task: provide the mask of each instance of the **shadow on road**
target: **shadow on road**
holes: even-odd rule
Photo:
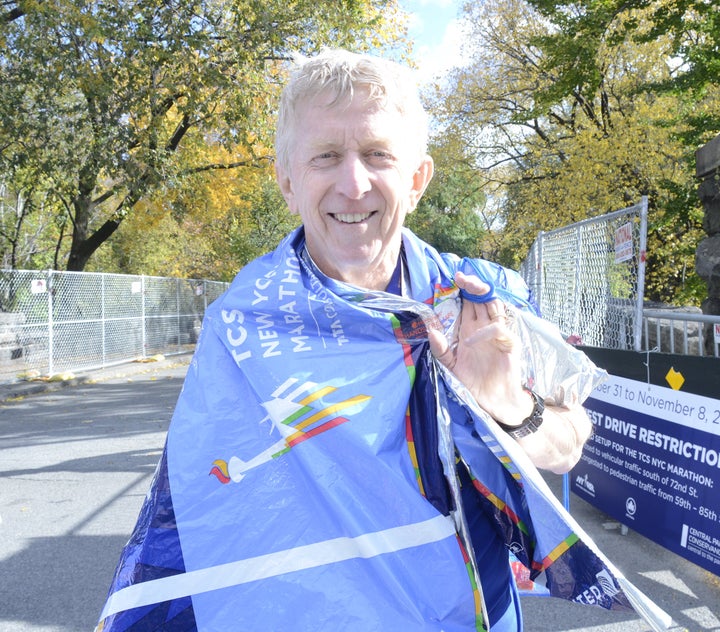
[[[33,626],[51,626],[54,630],[71,632],[92,631],[103,606],[113,570],[119,554],[127,539],[121,536],[66,535],[55,537],[31,538],[21,551],[0,563],[0,574],[3,584],[8,581],[13,583],[12,596],[5,594],[0,600],[2,604],[2,620],[15,622],[20,625],[17,630],[26,630]]]

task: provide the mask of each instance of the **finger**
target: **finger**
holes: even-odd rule
[[[491,289],[490,285],[484,282],[478,277],[474,275],[469,275],[458,271],[455,275],[455,281],[458,287],[471,294],[479,296],[487,294]]]
[[[463,297],[462,303],[461,322],[460,330],[471,331],[478,325],[478,319],[488,320],[484,317],[485,311],[485,305]],[[478,277],[457,272],[455,279],[456,284],[461,291],[474,296],[483,296],[490,290],[490,286],[481,281]]]
[[[506,314],[504,303],[498,299],[494,299],[486,302],[481,302],[477,303],[470,301],[463,301],[463,312],[467,321],[472,321],[482,326],[505,318]],[[478,296],[482,296],[491,291],[491,286],[481,280],[476,276],[457,272],[455,280],[458,287],[468,293]]]
[[[471,346],[492,345],[502,352],[509,353],[515,349],[518,338],[513,332],[502,323],[495,323],[477,329],[463,341],[466,345]]]
[[[449,368],[452,368],[453,358],[452,349],[443,332],[435,329],[430,329],[428,332],[428,338],[431,352],[436,359]]]
[[[504,303],[500,300],[494,300],[484,304],[487,317],[489,322],[499,322],[506,323],[506,311]]]

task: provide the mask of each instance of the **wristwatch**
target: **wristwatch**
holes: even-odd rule
[[[496,420],[496,422],[507,434],[516,439],[527,436],[536,432],[543,422],[543,414],[545,407],[543,398],[538,395],[533,391],[529,389],[525,389],[529,394],[533,400],[533,409],[530,415],[522,421],[520,425],[512,426],[505,424]]]

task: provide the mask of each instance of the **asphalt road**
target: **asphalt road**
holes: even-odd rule
[[[166,429],[186,371],[185,362],[171,359],[154,365],[130,365],[85,376],[53,391],[31,392],[31,388],[0,388],[0,628],[0,632],[91,632],[103,605],[118,556],[132,528],[162,448]],[[627,578],[670,613],[677,623],[671,631],[720,632],[720,579],[631,531],[623,536],[619,525],[574,495],[570,499],[571,513]],[[621,614],[542,597],[525,597],[523,601],[526,632],[645,632],[651,629],[635,614]],[[550,477],[551,487],[561,493],[561,477]]]

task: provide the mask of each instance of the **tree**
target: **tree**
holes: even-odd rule
[[[717,3],[704,0],[575,0],[571,2],[558,2],[547,0],[527,0],[543,16],[558,27],[537,41],[546,52],[545,66],[553,71],[557,78],[557,92],[579,86],[598,87],[603,73],[597,56],[607,46],[614,46],[627,40],[643,45],[663,38],[669,45],[668,56],[673,62],[673,71],[656,84],[656,88],[691,93],[696,97],[709,87],[720,84],[720,59],[717,53],[720,46],[720,8]],[[713,129],[720,129],[720,114],[716,113],[704,122],[711,120]]]
[[[157,194],[138,203],[133,214],[127,218],[107,246],[91,262],[88,269],[135,274],[212,279],[230,281],[244,264],[275,247],[280,239],[298,224],[296,217],[289,213],[274,179],[272,166],[260,164],[255,170],[245,169],[243,178],[237,178],[231,170],[215,170],[200,173],[183,181],[182,185],[159,190]],[[228,160],[223,151],[216,147],[212,156],[218,160]]]
[[[636,203],[643,194],[650,198],[650,252],[660,254],[649,261],[647,292],[653,298],[699,300],[697,278],[690,283],[674,273],[677,266],[692,271],[693,253],[687,245],[699,237],[700,202],[691,198],[695,187],[691,148],[685,143],[688,109],[703,107],[718,100],[710,93],[691,103],[674,93],[656,88],[672,78],[674,41],[669,32],[650,41],[641,13],[615,15],[611,21],[604,12],[611,2],[565,4],[554,12],[548,2],[540,13],[524,0],[500,0],[490,3],[465,5],[471,46],[466,56],[473,62],[453,73],[451,85],[438,87],[436,103],[443,132],[461,139],[477,157],[484,186],[503,218],[504,228],[501,247],[506,265],[517,266],[539,230],[548,230]],[[578,20],[590,26],[580,35],[574,33]],[[675,232],[668,240],[668,226]]]
[[[112,0],[100,2],[26,0],[8,6],[0,18],[0,79],[4,93],[0,106],[0,173],[22,169],[47,185],[71,224],[71,243],[66,253],[68,270],[83,270],[96,250],[111,237],[141,201],[164,189],[175,187],[190,176],[214,170],[252,168],[271,159],[270,122],[286,59],[291,51],[312,51],[325,44],[365,47],[392,44],[402,29],[395,0],[346,0],[339,2],[260,0]],[[242,157],[219,164],[206,161],[203,146],[217,144]]]
[[[453,138],[449,137],[438,141],[428,149],[435,160],[435,174],[426,192],[419,202],[416,210],[407,217],[406,225],[420,237],[442,252],[451,252],[461,256],[476,257],[482,255],[488,256],[488,239],[493,221],[486,214],[486,198],[478,183],[478,175],[471,159],[464,155],[464,148],[455,144]]]
[[[24,10],[20,6],[19,2],[15,2],[14,0],[8,0],[2,3],[2,13],[0,13],[0,24],[13,22],[15,20],[19,19],[24,14]]]

